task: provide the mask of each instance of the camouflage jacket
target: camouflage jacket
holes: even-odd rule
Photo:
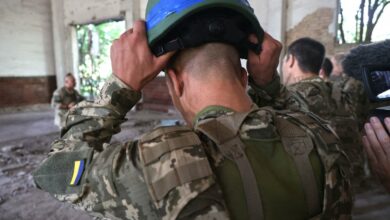
[[[369,102],[362,82],[344,74],[345,75],[335,78],[335,76],[332,80],[332,97],[336,102],[338,109],[344,109],[351,115],[359,122],[360,128],[362,128],[367,116],[369,108]]]
[[[266,103],[277,109],[289,109],[296,111],[312,112],[325,119],[330,119],[335,108],[335,104],[331,97],[331,87],[319,77],[308,78],[299,82],[286,87],[280,84],[280,79],[278,75],[272,83],[274,89],[271,91],[267,91],[257,86],[254,81],[250,81],[250,87],[249,94],[254,101],[264,99],[261,97],[267,97],[268,102]],[[275,89],[279,87],[279,91]],[[264,91],[268,92],[264,95]]]
[[[286,96],[287,100],[286,105],[287,109],[308,111],[312,112],[325,119],[329,119],[332,117],[335,107],[335,103],[331,97],[331,87],[324,81],[319,77],[312,77],[286,87],[287,92]]]
[[[99,217],[115,219],[245,219],[245,214],[234,216],[231,210],[238,209],[245,203],[240,196],[242,187],[235,177],[226,182],[222,181],[224,166],[230,166],[209,138],[186,127],[162,127],[145,134],[141,139],[120,144],[109,144],[112,135],[120,131],[120,124],[125,121],[125,115],[136,103],[142,95],[133,91],[113,76],[103,87],[100,97],[94,102],[82,102],[69,112],[63,137],[53,143],[49,156],[34,174],[34,179],[38,187],[47,191],[61,201],[66,201]],[[250,160],[262,169],[264,180],[259,182],[265,211],[265,219],[275,219],[284,213],[299,219],[308,218],[305,200],[305,187],[297,177],[294,162],[283,149],[278,130],[275,125],[276,116],[273,110],[259,109],[248,115],[239,131],[240,138],[248,145],[265,147],[248,148],[255,154],[260,154],[264,160]],[[324,219],[333,218],[349,218],[351,210],[351,196],[349,192],[345,157],[338,150],[338,142],[317,148],[318,154],[314,153],[310,155],[315,164],[323,164],[323,168],[317,165],[316,174],[322,208],[327,211],[320,217]],[[211,106],[198,114],[195,120],[195,127],[205,120],[233,114],[231,110],[217,106]],[[318,146],[324,142],[318,142],[315,135],[321,133],[333,136],[313,119],[311,128],[305,126],[301,127]],[[227,196],[237,192],[239,199]],[[319,128],[318,132],[310,131],[315,127]],[[282,114],[278,118],[289,117]],[[280,212],[281,207],[287,212]]]
[[[52,102],[53,107],[60,108],[61,108],[61,105],[65,105],[67,106],[72,103],[74,103],[76,104],[84,100],[84,97],[80,95],[78,91],[77,90],[73,90],[73,92],[68,92],[65,87],[61,87],[63,88],[58,89],[53,93]],[[66,108],[62,108],[66,110],[68,109]]]

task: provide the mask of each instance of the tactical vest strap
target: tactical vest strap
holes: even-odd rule
[[[309,155],[314,148],[311,138],[307,135],[305,131],[294,124],[285,119],[280,117],[276,117],[276,125],[280,134],[284,148],[290,155],[293,158],[303,185],[305,186],[304,191],[307,205],[310,216],[317,214],[321,211],[321,208],[319,196],[319,190],[316,181],[313,169],[310,162]]]
[[[161,136],[161,135],[170,133],[175,132],[187,131],[191,131],[192,130],[187,127],[179,126],[168,126],[164,127],[160,127],[157,129],[156,129],[150,133],[149,133],[141,138],[142,141],[145,142],[151,141],[156,138]]]
[[[309,113],[303,114],[293,113],[277,112],[289,121],[307,132],[315,143],[317,150],[317,152],[322,160],[325,171],[326,182],[324,189],[324,194],[323,209],[321,214],[316,216],[319,219],[327,219],[334,218],[337,216],[345,215],[346,218],[350,217],[351,209],[352,207],[350,185],[348,178],[349,174],[349,164],[348,160],[340,150],[339,147],[339,140],[333,133],[333,129],[328,126],[324,126],[322,121],[322,123],[318,121],[319,117]]]
[[[198,136],[190,128],[176,126],[170,127],[162,127],[158,128],[149,134],[145,136],[139,141],[138,150],[140,162],[146,183],[151,197],[156,205],[174,188],[190,182],[211,176],[212,172],[209,162],[202,147]],[[193,156],[188,156],[190,151],[196,152],[199,155]]]
[[[201,143],[198,137],[195,133],[191,132],[187,132],[189,133],[186,133],[181,136],[165,140],[166,141],[155,143],[152,148],[151,146],[150,148],[146,147],[142,148],[143,153],[142,151],[141,155],[143,156],[143,160],[146,166],[147,165],[148,165],[156,160],[157,160],[164,154],[171,151],[185,147],[189,146],[200,145]]]
[[[249,160],[248,159],[245,152],[245,146],[239,137],[238,132],[244,120],[249,114],[258,109],[255,106],[250,112],[244,113],[236,113],[232,115],[228,115],[213,119],[204,120],[204,121],[197,125],[196,129],[211,139],[217,146],[223,155],[228,159],[235,162],[239,170],[243,184],[249,216],[251,220],[260,219],[264,218],[262,202],[260,193],[258,189],[256,178]]]

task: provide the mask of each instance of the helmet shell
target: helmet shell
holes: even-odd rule
[[[146,14],[146,20],[148,39],[149,45],[152,47],[172,29],[184,19],[201,11],[214,8],[223,8],[230,9],[237,12],[249,21],[260,42],[262,42],[264,33],[256,16],[255,15],[253,10],[247,0],[149,0],[147,5]]]

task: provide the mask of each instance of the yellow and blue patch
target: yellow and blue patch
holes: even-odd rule
[[[85,161],[83,160],[76,160],[78,161],[74,161],[74,168],[72,178],[70,184],[71,186],[75,186],[78,185],[81,179],[81,177],[84,171]]]

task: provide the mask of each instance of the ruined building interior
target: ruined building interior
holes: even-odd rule
[[[110,30],[114,30],[112,36],[132,27],[134,20],[144,18],[147,0],[0,0],[0,220],[11,219],[83,219],[88,220],[92,218],[82,211],[75,210],[68,205],[58,202],[48,194],[35,188],[31,173],[47,155],[52,141],[59,136],[60,131],[53,123],[54,111],[51,106],[51,99],[54,90],[64,85],[65,74],[72,72],[76,77],[77,87],[87,99],[92,99],[97,92],[93,89],[105,80],[98,77],[99,81],[88,81],[85,68],[97,68],[89,66],[88,57],[101,57],[93,55],[96,44],[91,43],[87,53],[79,46],[87,41],[94,42],[94,37],[102,33],[100,24],[114,23]],[[345,52],[354,47],[357,43],[340,43],[337,36],[339,23],[340,5],[338,0],[249,0],[262,26],[269,34],[286,45],[301,37],[310,37],[324,43],[328,56],[341,52]],[[142,100],[128,115],[128,120],[122,127],[123,132],[113,137],[114,141],[122,141],[130,138],[134,138],[160,124],[184,123],[172,105],[163,73],[144,89]],[[359,220],[378,219],[390,219],[390,197],[374,177],[356,193],[353,218]],[[112,74],[103,59],[95,72],[99,74]],[[104,50],[103,46],[97,46],[97,51]],[[111,38],[107,38],[108,44],[104,46],[107,50]],[[385,12],[390,15],[390,5]],[[355,14],[343,16],[350,16],[354,19]],[[389,31],[385,37],[390,38]]]

